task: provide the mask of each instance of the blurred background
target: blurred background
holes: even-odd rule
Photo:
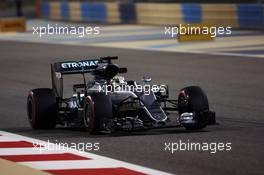
[[[44,18],[54,20],[58,20],[84,22],[122,23],[144,24],[157,25],[173,25],[181,23],[207,23],[219,26],[231,26],[235,28],[259,28],[263,29],[264,23],[264,8],[263,4],[264,0],[191,0],[34,0],[2,0],[0,3],[0,17],[20,16],[24,16],[28,18]]]
[[[0,0],[0,22],[5,20],[0,27],[0,31],[10,31],[25,32],[18,35],[0,35],[0,39],[20,41],[48,42],[63,44],[98,45],[108,47],[146,49],[162,50],[171,51],[198,52],[229,53],[242,55],[247,54],[259,57],[264,57],[263,51],[264,7],[263,0],[163,0]],[[178,26],[181,24],[186,24],[217,27],[228,27],[232,28],[232,35],[219,35],[215,38],[213,38],[215,42],[191,43],[183,44],[179,38],[180,34],[173,38],[164,35],[164,26]],[[100,37],[92,36],[86,36],[82,38],[66,35],[52,35],[45,40],[37,38],[31,33],[34,26],[46,26],[49,24],[69,25],[82,26],[88,26],[101,25],[102,31]],[[204,36],[200,37],[194,36],[190,40],[201,41],[213,41]],[[14,17],[16,16],[24,17],[23,20],[6,20],[5,17]]]

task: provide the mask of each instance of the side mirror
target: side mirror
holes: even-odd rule
[[[127,73],[127,68],[119,68],[119,73]]]

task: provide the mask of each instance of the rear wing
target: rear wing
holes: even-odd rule
[[[97,69],[98,68],[100,64],[111,64],[113,59],[118,59],[118,57],[116,56],[109,56],[107,57],[102,57],[98,59],[93,59],[77,61],[73,61],[57,62],[51,64],[51,71],[52,87],[58,97],[63,97],[63,80],[62,75],[73,74],[79,74],[90,73]]]
[[[77,61],[73,61],[57,62],[52,65],[54,69],[54,72],[64,74],[78,74],[87,73],[91,72],[97,68],[100,63],[103,64],[101,63],[111,64],[111,60],[116,59],[118,59],[118,57],[103,57],[99,59],[94,59]]]
[[[71,61],[61,62],[57,62],[53,64],[54,68],[54,70],[56,73],[67,74],[86,73],[90,72],[98,67],[98,64],[99,60],[84,60],[82,61]]]

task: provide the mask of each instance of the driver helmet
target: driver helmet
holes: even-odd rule
[[[124,84],[125,82],[125,78],[122,76],[116,76],[112,78],[112,82],[119,83],[120,84]]]

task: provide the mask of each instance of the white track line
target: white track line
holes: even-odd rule
[[[93,160],[77,160],[71,161],[73,160],[61,161],[45,161],[23,162],[19,162],[19,163],[36,169],[43,170],[66,169],[89,168],[104,168],[123,167],[132,170],[150,175],[172,175],[165,172],[160,171],[129,163],[102,156],[97,155],[93,153],[86,152],[82,152],[72,149],[68,149],[67,152],[84,157],[92,159]],[[3,131],[0,131],[0,142],[5,141],[25,141],[40,144],[46,145],[47,142],[23,136],[18,135]],[[17,155],[36,154],[40,154],[39,150],[31,148],[0,148],[0,155]],[[45,150],[41,153],[49,154],[54,153],[62,153],[66,151],[51,151]],[[51,144],[53,143],[48,143]]]
[[[43,161],[25,162],[20,162],[21,164],[32,167],[33,168],[38,167],[39,170],[48,170],[65,169],[80,169],[89,168],[87,169],[94,168],[114,168],[122,166],[119,163],[110,161],[106,161],[102,162],[101,160],[72,160],[70,161],[52,161],[52,163],[51,165],[51,161]]]
[[[31,148],[0,148],[0,156],[11,155],[27,155],[31,154],[32,155],[47,154],[64,153],[66,153],[66,151],[60,150],[44,150],[40,152],[41,151]],[[1,137],[0,140],[1,142]]]

